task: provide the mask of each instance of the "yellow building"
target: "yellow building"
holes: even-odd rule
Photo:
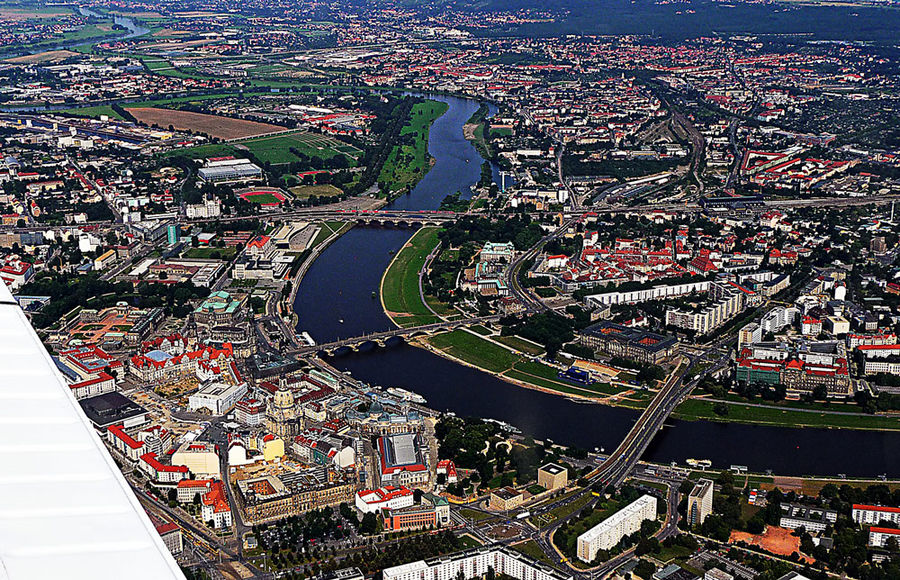
[[[568,472],[565,468],[553,463],[549,463],[538,469],[538,485],[548,490],[554,490],[564,488],[568,482]]]
[[[503,488],[498,489],[491,492],[489,502],[490,509],[501,511],[506,511],[514,509],[520,505],[524,498],[524,494],[508,486]]]
[[[285,454],[285,447],[284,440],[272,434],[267,434],[257,437],[256,442],[256,449],[263,455],[266,462],[272,462],[281,459]]]

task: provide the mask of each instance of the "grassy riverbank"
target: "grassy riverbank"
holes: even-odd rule
[[[436,351],[507,380],[525,386],[556,394],[583,398],[606,404],[640,410],[646,408],[654,392],[631,389],[621,384],[597,383],[586,385],[570,383],[559,378],[557,369],[541,362],[533,361],[525,354],[504,347],[514,347],[509,341],[503,340],[503,344],[497,344],[503,337],[484,337],[460,329],[427,339],[428,344]],[[870,430],[900,430],[900,418],[877,415],[842,413],[818,408],[811,411],[785,407],[772,408],[733,401],[726,402],[727,414],[721,416],[715,412],[715,402],[698,399],[689,399],[676,408],[673,417],[684,420],[703,420],[798,428],[807,427]]]
[[[417,326],[440,321],[438,317],[433,314],[422,300],[419,290],[419,273],[423,267],[428,256],[438,243],[438,233],[441,228],[425,227],[415,233],[394,258],[383,276],[380,287],[382,304],[385,311],[395,324],[402,327]]]
[[[399,142],[395,144],[378,177],[378,183],[383,185],[382,190],[387,189],[392,195],[412,189],[431,167],[432,159],[428,151],[428,136],[432,123],[447,111],[449,105],[442,102],[428,100],[414,105],[411,111],[410,119],[401,131]]]

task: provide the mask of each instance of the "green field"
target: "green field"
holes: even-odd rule
[[[350,165],[354,165],[357,157],[362,153],[359,149],[328,136],[304,131],[245,140],[240,142],[240,146],[247,147],[262,163],[283,164],[300,160],[290,149],[292,148],[311,158],[329,159],[336,156],[344,155]]]
[[[294,187],[290,189],[291,193],[298,199],[306,199],[313,196],[322,197],[333,197],[342,194],[342,191],[338,188],[330,184],[325,184],[321,185],[303,185]]]
[[[534,540],[529,540],[522,543],[511,545],[513,549],[530,557],[548,564],[554,564],[554,562],[548,557]]]
[[[539,355],[544,353],[544,350],[541,346],[516,336],[498,336],[496,340],[521,352],[533,355]]]
[[[248,203],[263,204],[277,204],[281,201],[274,195],[270,193],[265,193],[263,194],[256,194],[251,196],[247,196],[245,199]]]
[[[430,169],[431,159],[427,149],[429,131],[432,123],[448,109],[448,104],[430,100],[414,105],[411,111],[411,118],[401,131],[401,143],[395,144],[379,175],[378,182],[385,185],[390,192],[394,193],[412,188]]]
[[[900,418],[871,415],[842,415],[825,411],[811,413],[788,409],[776,409],[731,403],[727,403],[728,413],[724,418],[713,412],[714,403],[696,399],[689,399],[676,408],[675,417],[691,420],[709,419],[748,423],[765,424],[792,427],[827,427],[861,429],[890,430],[900,430]]]
[[[489,371],[499,373],[510,369],[519,359],[518,355],[479,337],[463,330],[456,330],[435,336],[428,339],[429,343],[436,348],[441,350],[452,356]]]
[[[214,247],[193,247],[184,252],[182,257],[186,258],[205,259],[216,259],[231,260],[237,254],[237,247],[231,246],[233,247],[218,248]]]
[[[531,522],[540,527],[545,527],[554,524],[559,520],[568,516],[581,508],[594,498],[588,493],[571,502],[562,505],[541,515],[530,518]]]
[[[418,275],[423,266],[428,255],[437,244],[439,228],[430,227],[419,229],[399,252],[391,263],[382,280],[381,295],[384,308],[395,323],[401,326],[416,326],[438,321],[437,317],[429,311],[428,307],[423,303],[419,292]]]
[[[66,109],[59,112],[81,117],[85,117],[99,119],[101,115],[105,115],[112,119],[123,120],[123,117],[113,110],[111,106],[107,105],[100,106],[96,106]]]

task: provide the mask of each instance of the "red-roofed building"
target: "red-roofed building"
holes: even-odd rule
[[[151,452],[140,456],[138,465],[140,469],[155,481],[161,483],[176,483],[188,477],[189,469],[185,466],[163,465],[157,458],[157,454]]]
[[[134,439],[134,438],[127,434],[121,425],[113,425],[107,428],[106,436],[109,444],[115,449],[129,460],[136,463],[145,452],[143,449],[143,443]]]
[[[0,279],[8,286],[11,291],[15,291],[27,282],[34,275],[34,269],[31,263],[18,260],[8,260],[0,269]]]
[[[358,510],[363,513],[377,513],[383,509],[397,509],[413,505],[414,501],[414,492],[405,486],[386,486],[373,490],[366,489],[358,491],[355,497],[355,504]]]
[[[869,530],[868,546],[882,548],[886,547],[888,541],[892,538],[900,543],[900,529],[880,527],[871,527]]]
[[[202,507],[201,512],[202,517],[205,522],[212,522],[212,526],[217,529],[230,528],[232,524],[232,515],[230,506],[222,481],[215,481],[210,484],[209,490],[201,498]]]
[[[437,462],[436,469],[436,475],[446,475],[446,484],[457,483],[458,477],[456,467],[453,461],[445,459]]]
[[[88,379],[71,384],[69,386],[75,398],[79,400],[85,398],[112,392],[116,390],[116,382],[114,377],[105,372],[100,372],[97,377]]]
[[[896,525],[900,525],[900,508],[894,507],[876,505],[858,504],[852,505],[852,518],[854,522],[867,525],[876,525],[883,521],[889,521]]]

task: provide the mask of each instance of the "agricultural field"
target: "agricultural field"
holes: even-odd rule
[[[187,130],[204,133],[213,137],[224,139],[234,139],[262,135],[283,130],[281,126],[213,115],[153,107],[132,107],[125,109],[138,120],[149,125],[155,125],[165,128],[171,125],[180,130]]]
[[[357,158],[361,155],[362,151],[351,145],[342,142],[330,136],[303,131],[295,132],[254,139],[239,142],[241,146],[245,147],[257,157],[262,163],[283,164],[300,160],[291,150],[292,148],[311,158],[329,159],[336,156],[343,155],[347,157],[350,165],[354,165]]]
[[[72,56],[78,55],[78,53],[67,50],[52,50],[34,54],[24,55],[8,59],[4,62],[15,64],[45,64],[52,63],[64,60]]]

